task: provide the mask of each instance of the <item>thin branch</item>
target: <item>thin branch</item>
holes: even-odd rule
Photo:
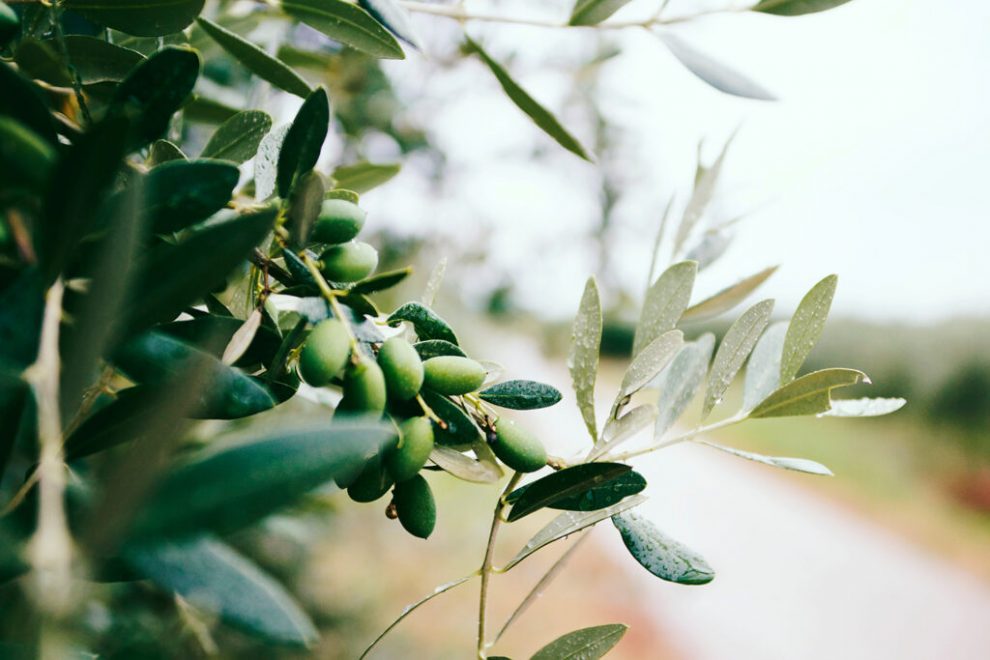
[[[715,423],[695,428],[688,432],[665,441],[644,448],[610,456],[606,456],[603,460],[615,462],[621,462],[684,442],[692,439],[701,434],[724,428],[742,421],[746,419],[746,414],[737,415]]]
[[[522,477],[522,473],[515,472],[499,497],[494,510],[492,523],[484,557],[480,570],[481,582],[479,601],[478,624],[477,653],[479,660],[485,660],[487,647],[485,641],[486,633],[486,617],[488,586],[492,571],[497,534],[502,522],[501,514],[506,505],[505,498],[516,486]]]

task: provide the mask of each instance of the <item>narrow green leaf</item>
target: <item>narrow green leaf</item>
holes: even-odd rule
[[[377,21],[363,9],[344,0],[282,0],[281,5],[286,13],[335,40],[375,57],[387,59],[404,59],[404,53],[395,38]]]
[[[52,146],[58,145],[58,139],[53,119],[47,103],[38,86],[6,62],[0,60],[0,89],[5,90],[0,96],[0,115],[9,117],[24,125]]]
[[[194,93],[189,100],[182,107],[183,119],[189,122],[219,125],[235,116],[240,110],[219,100]]]
[[[436,445],[430,455],[430,460],[444,471],[455,477],[469,482],[490,484],[499,482],[503,475],[503,471],[495,461],[483,461],[474,459],[450,447],[440,445]]]
[[[829,275],[814,286],[803,298],[789,324],[783,348],[780,369],[780,383],[786,384],[792,381],[822,334],[836,289],[838,279],[836,275]]]
[[[305,426],[285,426],[277,430],[255,431],[242,440],[178,466],[168,474],[142,509],[132,529],[132,536],[139,539],[184,536],[210,531],[227,533],[253,523],[293,503],[306,493],[340,476],[356,473],[394,439],[394,431],[390,426],[368,422],[335,422],[329,425],[323,422]]]
[[[704,215],[714,196],[717,185],[720,179],[722,168],[730,147],[735,137],[734,132],[724,144],[720,153],[710,167],[702,164],[701,159],[701,144],[699,144],[696,174],[691,196],[686,205],[674,239],[673,255],[680,254],[687,241]]]
[[[535,124],[564,148],[587,161],[591,160],[584,148],[559,122],[553,115],[534,99],[521,87],[515,82],[504,68],[484,51],[479,44],[468,37],[466,41],[467,49],[477,54],[488,67],[494,75],[511,101],[528,116],[532,119]]]
[[[176,321],[156,326],[155,331],[164,334],[208,352],[216,357],[222,356],[222,349],[230,343],[243,324],[242,320],[231,316],[222,316],[215,314],[208,314],[189,320]],[[271,362],[277,352],[282,340],[277,332],[263,323],[258,329],[240,362],[246,365]]]
[[[592,461],[604,455],[648,426],[654,423],[657,415],[657,408],[651,404],[644,404],[634,408],[622,416],[610,419],[604,428],[601,437],[586,460]]]
[[[64,0],[62,6],[66,9],[76,11],[99,24],[131,35],[148,37],[169,35],[185,30],[202,11],[205,0]]]
[[[906,404],[906,400],[902,398],[862,398],[858,399],[840,399],[831,401],[831,409],[822,415],[832,417],[872,417],[886,415],[897,411]]]
[[[592,483],[583,489],[575,488],[568,494],[551,495],[539,508],[576,511],[592,511],[612,506],[627,497],[641,492],[647,485],[645,478],[637,472],[628,471],[612,477],[606,477],[604,471],[600,475],[603,480]],[[533,495],[531,488],[543,489],[547,486],[539,480],[516,489],[506,497],[506,501],[517,506],[524,503],[539,495]],[[588,463],[571,469],[593,465],[611,465],[606,463]],[[524,512],[518,517],[523,517],[529,513]],[[514,520],[510,514],[509,521]]]
[[[72,461],[113,447],[128,442],[139,440],[158,406],[162,403],[162,397],[167,395],[167,390],[150,387],[138,386],[125,389],[118,394],[116,399],[89,416],[66,440],[63,451],[67,460]]]
[[[824,11],[844,4],[850,0],[761,0],[751,9],[754,11],[785,16],[796,16]]]
[[[491,404],[505,408],[521,410],[539,409],[553,406],[561,400],[562,396],[559,390],[549,385],[535,381],[523,380],[512,380],[493,385],[480,392],[479,397]]]
[[[419,339],[424,340],[437,339],[447,341],[456,345],[459,341],[450,325],[430,308],[423,304],[416,302],[408,302],[396,309],[387,319],[388,325],[397,326],[404,321],[412,324]]]
[[[30,37],[26,37],[21,39],[14,52],[14,59],[20,70],[32,78],[59,87],[67,87],[73,85],[73,77],[53,42],[45,41]]]
[[[831,409],[831,391],[836,388],[854,385],[863,382],[871,382],[864,373],[853,369],[833,368],[809,373],[779,388],[764,400],[749,413],[750,418],[814,415],[825,413]]]
[[[699,443],[748,460],[783,469],[823,476],[835,476],[828,468],[821,464],[807,459],[797,458],[767,456],[728,447],[705,441]]]
[[[726,65],[699,51],[678,37],[668,32],[662,32],[657,35],[672,54],[693,74],[712,87],[730,95],[759,100],[773,101],[777,98],[764,88]]]
[[[507,519],[509,523],[518,520],[540,509],[556,503],[571,500],[579,500],[587,493],[631,471],[631,466],[617,463],[587,463],[560,470],[528,484],[515,492],[515,497],[509,500],[514,503]],[[591,502],[597,500],[592,493]]]
[[[423,361],[432,357],[443,356],[456,356],[465,357],[468,355],[458,346],[450,342],[442,340],[426,340],[415,343],[414,346]]]
[[[172,116],[190,97],[199,74],[200,60],[197,52],[187,49],[168,46],[158,51],[146,60],[140,63],[115,90],[107,116],[124,118],[131,123],[131,146],[139,147],[161,137],[166,131]]]
[[[656,338],[638,353],[624,374],[617,398],[617,402],[637,392],[652,381],[672,360],[683,345],[683,333],[679,330],[669,330]]]
[[[215,614],[227,624],[272,643],[306,647],[317,640],[318,633],[307,615],[278,581],[224,543],[208,536],[186,541],[147,547],[132,548],[125,551],[125,561],[135,571],[166,590],[180,595],[193,605]]]
[[[743,410],[750,410],[762,401],[780,386],[780,361],[788,324],[784,322],[778,322],[769,326],[757,343],[753,351],[746,369],[744,391]]]
[[[716,353],[709,376],[702,416],[707,416],[720,401],[766,327],[774,306],[774,300],[764,300],[754,305],[741,316],[727,331]]]
[[[183,161],[188,159],[178,146],[167,140],[164,139],[154,140],[149,150],[147,161],[148,166],[153,168],[170,161]]]
[[[715,339],[713,334],[707,333],[695,341],[684,345],[666,370],[661,374],[658,385],[659,397],[657,404],[658,412],[654,428],[654,440],[659,441],[674,425],[694,398],[705,379],[714,347]]]
[[[277,176],[278,193],[283,198],[287,196],[297,176],[312,170],[316,164],[329,128],[329,101],[325,90],[321,87],[313,91],[306,99],[294,119],[282,142],[278,157]]]
[[[325,186],[322,175],[314,169],[299,176],[289,195],[289,204],[285,226],[289,233],[292,246],[297,249],[303,248],[309,241],[312,230],[322,210],[322,205],[324,200]],[[361,292],[352,290],[352,295],[356,295]]]
[[[158,332],[150,332],[136,338],[114,351],[113,361],[129,378],[138,383],[163,387],[177,387],[187,391],[199,391],[190,416],[201,418],[236,419],[249,416],[274,407],[276,402],[271,393],[239,370],[226,365],[215,357],[190,345]],[[188,374],[197,374],[194,380]]]
[[[595,385],[597,377],[603,320],[602,311],[597,284],[593,277],[588,279],[572,328],[570,348],[567,361],[578,406],[586,426],[593,441],[597,441],[598,437],[595,409]]]
[[[631,0],[577,0],[567,24],[574,26],[586,26],[595,25],[607,19]]]
[[[255,156],[263,138],[268,134],[272,126],[272,119],[268,114],[260,111],[249,110],[236,114],[221,125],[213,134],[203,150],[201,157],[226,160],[240,164]]]
[[[379,273],[357,283],[352,287],[351,291],[355,293],[368,294],[390,289],[402,282],[412,273],[412,267],[405,267],[405,268]]]
[[[92,84],[104,82],[117,82],[126,78],[132,69],[145,60],[144,56],[137,51],[97,38],[78,35],[66,35],[64,39],[69,61],[83,84]]]
[[[741,280],[692,306],[685,311],[682,317],[683,321],[703,321],[712,319],[733,308],[744,300],[774,273],[778,267],[772,266]]]
[[[629,497],[610,507],[594,511],[584,512],[566,511],[558,516],[536,533],[502,570],[506,572],[535,552],[549,544],[596,524],[617,514],[639,505],[646,501],[646,497],[640,494]]]
[[[336,182],[337,187],[353,191],[360,194],[364,193],[385,183],[390,180],[400,172],[401,165],[397,163],[391,164],[377,164],[366,162],[362,162],[351,165],[338,167],[332,172],[332,177]]]
[[[279,155],[285,138],[291,128],[291,124],[285,124],[272,130],[260,140],[254,160],[255,199],[262,201],[271,198],[277,187],[277,176]]]
[[[448,398],[424,388],[421,392],[422,397],[438,416],[446,424],[446,428],[442,428],[434,422],[435,437],[437,445],[443,445],[461,449],[469,448],[479,440],[483,438],[482,432],[467,413],[463,409]]]
[[[420,43],[408,12],[395,0],[358,0],[359,5],[397,37],[401,39],[417,50],[422,50]]]
[[[254,74],[278,88],[305,99],[312,92],[309,84],[297,73],[282,62],[268,54],[263,49],[221,26],[203,17],[196,18],[200,27],[228,53]]]
[[[634,356],[659,337],[675,327],[688,305],[697,272],[697,262],[685,261],[673,265],[661,274],[647,292],[640,318],[636,328],[633,349]]]
[[[664,580],[687,585],[702,585],[711,582],[715,576],[714,572],[702,557],[680,543],[664,534],[650,521],[634,513],[622,513],[611,517],[631,555],[652,574]]]
[[[144,211],[153,233],[172,233],[201,222],[225,207],[231,199],[240,174],[236,166],[230,163],[213,160],[174,160],[154,168],[148,173],[146,181],[146,204]]]

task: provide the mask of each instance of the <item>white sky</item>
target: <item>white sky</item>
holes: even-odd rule
[[[778,310],[789,310],[811,284],[832,271],[841,275],[835,311],[880,319],[931,321],[954,315],[990,313],[990,187],[983,180],[990,172],[990,4],[982,0],[856,0],[835,10],[798,19],[737,13],[678,26],[674,32],[700,49],[743,72],[781,97],[778,103],[738,100],[712,90],[684,70],[654,37],[640,30],[613,34],[624,53],[606,66],[603,106],[626,146],[619,166],[629,195],[619,210],[619,240],[613,246],[623,279],[638,291],[645,276],[651,239],[663,207],[673,191],[685,199],[699,141],[705,138],[704,159],[712,159],[727,135],[742,126],[725,165],[714,217],[722,220],[750,211],[729,253],[698,281],[703,294],[774,262],[784,265],[764,291],[780,300]],[[453,178],[442,199],[436,199],[411,167],[396,182],[364,198],[373,215],[413,232],[429,228],[485,244],[494,261],[520,279],[524,302],[564,317],[572,313],[596,249],[581,238],[597,218],[596,168],[561,151],[505,99],[488,71],[474,63],[431,75],[457,36],[456,25],[443,19],[416,16],[431,60],[416,56],[388,67],[406,93],[423,99],[411,111],[428,124],[434,140],[447,152]],[[593,33],[495,25],[470,25],[495,55],[586,144],[592,139],[581,108],[565,107],[569,79],[561,72],[588,55]],[[652,2],[635,1],[616,17],[635,17],[651,10]],[[566,15],[566,4],[542,3],[543,16]],[[532,3],[499,5],[507,13],[532,12]],[[674,0],[671,10],[719,3]],[[550,158],[533,161],[532,148],[541,147]]]

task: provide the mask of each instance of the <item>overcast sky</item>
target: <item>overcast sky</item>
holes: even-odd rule
[[[960,314],[990,315],[990,193],[984,179],[990,171],[990,4],[981,0],[856,0],[835,10],[798,19],[739,13],[716,16],[676,27],[678,36],[751,77],[781,98],[775,103],[740,100],[718,93],[691,76],[650,33],[630,30],[613,36],[624,52],[603,69],[603,110],[620,132],[625,155],[618,165],[629,191],[617,214],[621,227],[613,246],[624,282],[640,287],[649,257],[648,246],[665,202],[675,193],[685,199],[699,141],[706,140],[702,158],[710,161],[733,129],[741,128],[727,160],[715,210],[718,220],[748,213],[728,254],[698,281],[701,292],[712,291],[767,264],[780,263],[783,268],[764,290],[788,310],[819,277],[834,271],[841,277],[836,311],[879,319],[933,321]],[[371,211],[412,232],[427,224],[466,240],[485,241],[494,260],[524,280],[523,301],[562,316],[572,313],[595,248],[573,241],[596,221],[596,168],[562,152],[546,162],[530,159],[532,146],[559,149],[510,105],[484,67],[473,64],[424,79],[438,64],[415,56],[388,69],[408,93],[423,89],[427,100],[414,109],[450,158],[451,194],[435,200],[412,172],[365,199]],[[556,112],[586,144],[592,139],[584,114],[568,106],[569,80],[560,72],[589,52],[589,32],[472,24],[469,29],[503,62],[516,52],[509,66],[525,86]],[[455,24],[417,15],[429,52],[442,53],[457,36]],[[615,18],[641,16],[653,3],[634,1]],[[719,3],[673,0],[672,12]],[[500,5],[506,13],[533,12],[533,3]],[[554,3],[544,3],[537,10],[554,17]]]

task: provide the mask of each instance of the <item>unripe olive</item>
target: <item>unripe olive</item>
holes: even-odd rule
[[[387,454],[386,459],[387,468],[397,483],[410,479],[418,473],[426,463],[434,447],[434,435],[432,422],[423,415],[406,420],[399,426],[400,436],[398,446]]]
[[[354,238],[361,230],[365,222],[366,212],[353,202],[342,199],[327,199],[322,202],[320,214],[314,225],[311,237],[314,242],[338,244],[347,242]]]
[[[317,387],[325,386],[344,368],[350,353],[350,338],[344,325],[339,319],[328,319],[318,323],[310,333],[299,356],[299,370],[302,377],[308,384]]]
[[[369,275],[376,269],[378,262],[378,253],[374,247],[366,243],[358,241],[352,241],[333,246],[323,253],[321,257],[323,275],[328,279],[335,282],[353,282],[363,279]]]
[[[380,462],[370,462],[348,486],[347,493],[352,500],[365,503],[374,501],[386,494],[393,484],[393,480]]]
[[[440,356],[428,359],[424,363],[424,382],[425,386],[437,393],[449,395],[459,395],[475,391],[482,385],[486,376],[486,371],[482,365],[476,361],[469,358],[456,356]]]
[[[400,400],[409,400],[419,392],[424,380],[424,367],[417,351],[404,339],[400,337],[393,337],[383,343],[378,354],[378,363],[384,374],[389,395]]]
[[[0,2],[0,46],[5,46],[18,32],[20,28],[20,21],[13,9],[3,2]]]
[[[361,356],[357,364],[350,364],[346,370],[343,381],[344,394],[336,410],[343,412],[367,414],[379,417],[383,413],[386,403],[386,387],[383,373],[377,363],[365,356]]]
[[[516,425],[512,420],[500,419],[496,421],[496,436],[490,447],[499,459],[509,467],[520,472],[533,472],[545,466],[547,462],[547,454],[541,442],[530,432]]]
[[[398,519],[404,528],[411,534],[420,538],[428,538],[435,526],[436,518],[436,507],[434,498],[427,481],[422,476],[417,474],[410,479],[396,484],[394,491],[394,502]]]

